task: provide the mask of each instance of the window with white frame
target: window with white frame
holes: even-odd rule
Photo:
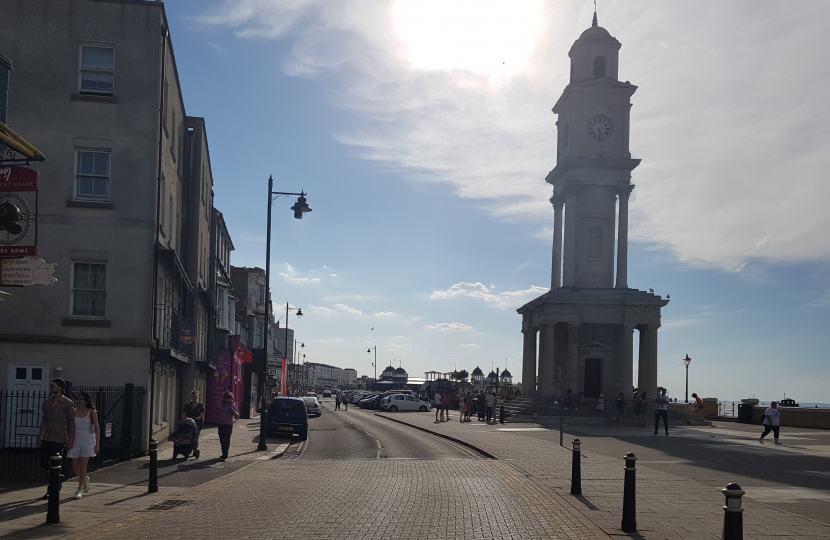
[[[72,301],[72,315],[79,317],[104,317],[106,300],[106,264],[99,263],[75,262],[73,266]]]
[[[76,199],[108,200],[110,193],[109,187],[110,181],[110,151],[77,150],[76,181]]]
[[[79,92],[85,94],[92,94],[113,96],[114,90],[114,47],[108,46],[102,46],[82,45],[80,53],[80,71]]]

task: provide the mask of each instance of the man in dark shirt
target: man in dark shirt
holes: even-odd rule
[[[55,378],[50,384],[50,391],[51,397],[42,404],[42,419],[38,441],[40,446],[42,466],[48,470],[50,466],[50,456],[56,453],[62,454],[64,450],[73,447],[75,431],[74,412],[74,403],[64,395],[65,381],[61,378]],[[49,492],[47,488],[47,493],[42,499],[49,499]]]

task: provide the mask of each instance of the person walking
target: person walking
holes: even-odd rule
[[[50,457],[56,453],[62,454],[65,448],[70,448],[74,445],[75,429],[75,416],[73,402],[64,395],[65,381],[61,378],[54,378],[49,385],[50,397],[41,405],[42,417],[38,439],[40,450],[41,466],[49,471],[50,465]],[[49,498],[49,487],[46,494],[41,498],[45,500]]]
[[[477,397],[477,406],[478,420],[482,422],[485,418],[486,410],[486,398],[484,390],[480,390],[479,394]]]
[[[441,402],[442,397],[440,392],[436,390],[436,392],[434,395],[435,418],[436,422],[443,421],[443,412]],[[441,418],[439,419],[439,413]]]
[[[655,421],[654,434],[658,434],[658,429],[661,417],[663,420],[665,430],[665,434],[669,435],[668,426],[668,405],[670,402],[670,398],[666,395],[667,391],[666,388],[660,388],[660,393],[654,401],[657,405],[655,412]]]
[[[220,441],[222,454],[220,459],[224,460],[228,458],[228,454],[230,445],[234,422],[241,417],[234,401],[234,396],[232,392],[228,391],[223,394],[221,401],[215,405],[214,410],[218,415],[218,433]]]
[[[195,421],[197,428],[193,443],[193,454],[195,459],[200,458],[199,441],[200,433],[203,427],[205,416],[205,406],[199,401],[200,393],[196,390],[191,391],[191,401],[184,405],[182,412],[182,419],[190,418]]]
[[[619,394],[615,400],[614,404],[615,404],[617,411],[617,419],[620,424],[624,425],[625,419],[626,406],[628,402],[625,397],[624,392],[619,392]]]
[[[770,407],[765,410],[763,423],[764,427],[764,432],[758,439],[761,444],[764,444],[764,439],[769,432],[773,430],[774,436],[774,444],[780,445],[779,439],[780,421],[780,412],[777,408],[777,402],[774,401],[770,403]]]
[[[81,499],[84,493],[88,493],[90,480],[87,474],[87,468],[89,459],[99,453],[100,432],[97,412],[89,394],[81,391],[75,401],[74,416],[75,436],[73,446],[68,450],[67,457],[71,459],[73,471],[78,478],[79,484],[74,496],[75,499]]]
[[[345,395],[342,398],[342,402],[346,411],[348,410],[349,397]]]
[[[459,398],[459,402],[460,422],[462,423],[464,422],[465,414],[465,399],[463,393]]]
[[[335,397],[335,401],[336,405],[335,407],[335,411],[340,410],[341,402],[341,398],[339,394],[336,394]]]
[[[604,394],[599,394],[599,397],[597,403],[596,409],[601,417],[604,413],[604,409],[605,401]]]
[[[636,398],[635,411],[638,416],[638,424],[641,428],[646,426],[646,417],[647,407],[646,394],[644,391],[642,394],[638,394]]]
[[[701,398],[695,393],[693,393],[692,396],[694,399],[694,412],[697,419],[703,419],[703,402]]]
[[[445,414],[446,416],[446,421],[450,420],[449,408],[450,400],[450,396],[448,392],[444,390],[441,395],[441,403],[442,413],[442,419]]]
[[[465,397],[465,414],[464,416],[467,423],[471,421],[470,417],[472,410],[474,399],[470,391],[468,391]]]
[[[487,424],[491,424],[491,420],[495,422],[495,413],[494,411],[497,400],[494,392],[491,392],[486,395],[485,399],[486,415],[486,420]]]

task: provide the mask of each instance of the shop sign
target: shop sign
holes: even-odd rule
[[[27,167],[19,166],[2,166],[0,169],[0,192],[12,192],[35,191],[39,191],[39,173]]]

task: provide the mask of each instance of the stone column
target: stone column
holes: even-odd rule
[[[658,384],[658,332],[659,325],[648,325],[648,348],[647,389],[648,395],[656,397]]]
[[[533,328],[529,328],[522,331],[524,336],[523,347],[522,391],[524,395],[533,396],[536,392],[536,378],[537,360],[536,351],[537,329]]]
[[[561,197],[555,196],[550,199],[554,209],[554,222],[553,245],[552,263],[551,290],[559,289],[561,285],[562,263],[562,213],[564,201]]]
[[[628,238],[628,205],[630,193],[635,186],[628,184],[619,187],[619,214],[618,237],[617,262],[616,288],[620,289],[624,289],[628,288],[627,281],[627,260]]]
[[[573,324],[569,323],[567,326],[568,333],[567,342],[567,357],[565,363],[565,389],[566,391],[569,387],[576,396],[582,388],[578,388],[579,375],[577,371],[578,367],[579,353],[579,324]]]
[[[620,325],[621,336],[618,343],[617,360],[617,381],[620,388],[616,392],[623,391],[626,398],[630,401],[632,400],[633,372],[633,333],[634,327],[631,325]]]
[[[649,355],[648,350],[648,326],[644,325],[637,326],[639,333],[639,346],[638,369],[638,379],[637,384],[639,392],[647,391],[647,400],[655,399],[656,395],[652,395],[649,389],[648,376],[649,365],[648,360]]]
[[[544,325],[544,333],[540,335],[540,341],[544,342],[543,348],[544,352],[544,357],[540,359],[540,365],[544,363],[544,371],[540,370],[540,384],[544,390],[540,393],[545,397],[554,397],[556,394],[555,379],[555,357],[556,353],[555,332],[555,325]]]
[[[547,354],[546,349],[546,343],[545,336],[548,328],[544,325],[541,325],[538,330],[538,373],[536,381],[536,396],[544,396],[546,391],[544,383],[545,372],[550,366],[546,364],[546,358]]]
[[[576,248],[577,234],[577,202],[578,188],[574,187],[570,187],[566,192],[565,197],[566,220],[564,233],[565,237],[564,242],[563,286],[573,286],[575,282]]]

